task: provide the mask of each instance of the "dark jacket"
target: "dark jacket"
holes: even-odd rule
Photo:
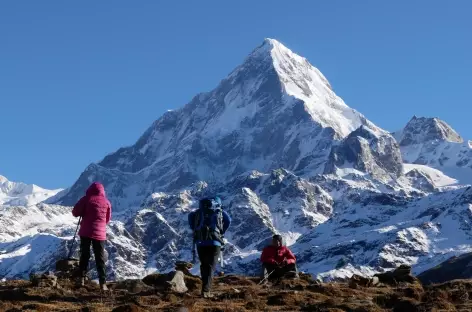
[[[222,235],[226,232],[229,227],[231,223],[231,217],[223,210],[222,209],[223,220],[223,224]],[[213,240],[209,240],[199,241],[194,242],[199,246],[221,246],[221,243],[217,241]],[[196,225],[194,224],[195,214],[200,213],[200,209],[196,209],[198,210],[191,212],[188,216],[188,223],[192,231],[194,230]],[[217,208],[211,208],[210,209],[214,210]]]

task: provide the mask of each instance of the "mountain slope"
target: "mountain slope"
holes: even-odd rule
[[[305,59],[295,54],[275,40],[267,39],[257,48],[211,92],[198,95],[191,102],[180,109],[168,112],[155,122],[133,146],[121,149],[105,157],[100,163],[90,165],[62,199],[56,203],[71,205],[80,197],[85,186],[92,180],[99,180],[103,182],[116,210],[139,206],[146,196],[154,192],[179,190],[197,181],[222,181],[247,171],[254,170],[265,172],[282,167],[299,175],[321,173],[333,142],[343,138],[362,125],[380,131],[362,115],[349,107],[333,92],[325,77]]]
[[[472,184],[472,146],[470,141],[465,142],[461,136],[445,122],[437,118],[423,118],[413,117],[404,129],[393,134],[400,143],[400,147],[405,163],[424,165],[434,168],[457,180],[463,184]]]
[[[363,274],[371,274],[394,268],[401,264],[412,265],[416,274],[432,267],[452,256],[472,251],[472,187],[441,193],[437,193],[421,198],[407,198],[396,195],[366,193],[361,197],[354,196],[355,190],[348,191],[343,201],[339,201],[335,207],[336,215],[297,241],[293,250],[298,253],[302,269],[318,273],[320,278],[327,279],[350,277],[352,273]],[[329,234],[330,240],[325,239]]]
[[[13,182],[9,181],[6,177],[0,175],[0,205],[9,206],[26,206],[33,205],[37,203],[41,202],[59,193],[63,189],[54,190],[50,190],[44,189],[38,186],[33,184],[29,185],[21,182]]]

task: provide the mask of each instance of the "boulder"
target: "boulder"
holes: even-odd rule
[[[349,287],[353,289],[357,289],[360,286],[365,287],[369,287],[371,283],[371,280],[368,278],[366,278],[356,274],[353,274],[350,279],[349,282]]]
[[[381,283],[395,286],[399,283],[403,282],[404,283],[411,283],[409,284],[419,283],[419,280],[415,277],[411,275],[411,267],[406,265],[400,265],[399,267],[393,270],[388,272],[375,274],[374,277],[378,277],[378,283]]]
[[[169,282],[171,291],[173,291],[179,293],[184,293],[188,291],[188,289],[186,286],[184,278],[184,273],[181,271],[175,271],[172,278]]]
[[[33,286],[38,287],[58,287],[57,280],[57,276],[56,276],[51,272],[47,272],[49,273],[37,274],[30,274],[30,280]]]
[[[193,264],[189,262],[181,261],[177,261],[175,264],[175,269],[176,271],[180,271],[184,273],[184,274],[190,276],[194,276],[190,273],[190,269],[194,268],[193,267]]]
[[[185,283],[185,274],[181,271],[175,271],[165,274],[152,274],[147,276],[143,278],[143,282],[148,285],[160,289],[181,293],[184,293],[188,291],[188,289]]]
[[[70,259],[62,259],[57,261],[56,264],[56,271],[64,272],[73,271],[79,267],[79,260],[77,259],[72,258]]]
[[[76,277],[78,272],[79,272],[79,260],[74,258],[69,258],[71,259],[62,259],[57,261],[56,264],[56,273],[59,278],[69,278]]]

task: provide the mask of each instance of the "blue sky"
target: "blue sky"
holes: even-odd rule
[[[472,129],[469,124],[471,109],[470,93],[472,82],[472,0],[443,1],[311,1],[241,1],[0,1],[0,118],[1,132],[0,173],[11,180],[37,184],[48,188],[69,187],[89,163],[98,161],[120,147],[133,144],[149,125],[166,110],[183,106],[198,92],[209,91],[267,37],[279,40],[295,52],[304,56],[326,76],[339,96],[378,125],[392,131],[404,126],[412,116],[437,116],[449,123],[466,138],[472,139]]]

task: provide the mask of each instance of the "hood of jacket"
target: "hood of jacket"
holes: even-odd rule
[[[87,190],[86,193],[87,196],[105,196],[105,191],[104,187],[101,183],[95,182],[91,184]]]

